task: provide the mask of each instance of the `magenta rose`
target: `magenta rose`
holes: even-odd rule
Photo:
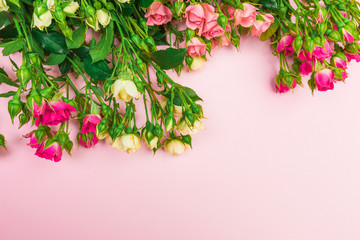
[[[324,44],[324,47],[320,46],[315,46],[313,51],[312,54],[316,59],[321,61],[329,57],[331,57],[334,52],[334,51],[331,47],[328,41],[326,40]]]
[[[62,149],[61,144],[50,139],[47,140],[45,140],[38,148],[35,154],[36,155],[42,158],[43,158],[54,161],[54,162],[58,162],[61,160],[62,154]]]
[[[347,61],[346,61],[343,59],[339,57],[336,56],[332,58],[333,63],[334,63],[337,68],[346,69],[347,69]]]
[[[284,51],[284,55],[287,56],[292,54],[296,52],[294,50],[292,44],[295,39],[295,37],[289,34],[287,34],[282,37],[279,42],[278,42],[276,51],[279,52],[280,52]]]
[[[280,84],[280,85],[275,84],[276,89],[278,93],[285,93],[289,91],[290,89],[289,87],[281,83]],[[292,89],[296,87],[297,84],[295,79],[293,80]]]
[[[206,44],[200,41],[198,38],[194,37],[185,45],[189,48],[188,49],[187,53],[190,57],[203,56],[206,52]]]
[[[256,16],[257,14],[256,12],[258,9],[252,5],[248,3],[245,3],[243,4],[244,10],[240,9],[237,9],[234,11],[235,25],[240,25],[244,27],[249,27],[253,25],[256,20]]]
[[[335,75],[333,71],[329,69],[323,69],[315,73],[314,77],[317,87],[319,91],[323,91],[332,90],[334,87],[334,77]]]
[[[148,9],[147,14],[146,12],[145,16],[147,19],[147,20],[146,24],[151,26],[156,25],[162,25],[171,21],[173,15],[170,9],[164,5],[159,2],[156,1],[152,3]]]
[[[45,101],[43,101],[39,109],[40,110],[34,111],[34,116],[37,120],[35,122],[36,126],[43,125],[56,125],[60,123],[68,121],[70,117],[71,112],[76,112],[76,109],[72,106],[66,103],[59,101],[51,101],[48,103]]]
[[[79,134],[79,144],[84,147],[86,148],[90,148],[98,143],[98,139],[95,133],[90,132],[86,134]]]
[[[29,142],[30,143],[26,144],[32,148],[37,148],[42,144],[37,141],[39,140],[37,140],[35,135],[34,132],[32,132],[24,136],[25,138],[29,138]]]
[[[306,76],[307,75],[311,73],[312,73],[312,62],[310,61],[305,61],[307,62],[303,62],[300,66],[299,69],[301,74]]]
[[[260,15],[262,16],[264,20],[256,20],[253,24],[252,28],[251,29],[251,34],[254,36],[260,37],[263,32],[267,31],[267,30],[274,21],[274,17],[270,14],[263,14],[265,15]]]
[[[96,126],[100,123],[101,119],[101,117],[99,115],[95,114],[89,114],[84,117],[82,125],[81,133],[90,133],[88,132],[95,133],[96,131]]]

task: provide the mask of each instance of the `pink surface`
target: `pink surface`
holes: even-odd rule
[[[360,80],[360,64],[352,64],[347,84],[337,83],[334,91],[312,95],[308,87],[302,88],[297,87],[294,94],[279,95],[274,93],[273,82],[277,69],[277,59],[271,55],[270,46],[250,37],[242,40],[240,53],[228,48],[216,51],[203,69],[195,73],[184,73],[180,81],[196,90],[205,101],[204,105],[206,130],[194,137],[194,149],[179,157],[171,157],[161,151],[155,157],[143,146],[140,153],[128,155],[118,152],[104,143],[88,150],[76,146],[72,158],[65,154],[61,162],[55,163],[32,156],[35,150],[26,146],[27,141],[21,138],[29,129],[17,130],[17,126],[12,126],[6,110],[7,100],[0,99],[0,132],[7,134],[9,152],[0,150],[0,240],[83,240],[113,239],[136,240],[319,240],[360,240]],[[11,71],[8,63],[5,70]]]

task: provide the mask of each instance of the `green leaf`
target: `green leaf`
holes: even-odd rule
[[[101,97],[104,97],[104,90],[102,88],[92,85],[91,88],[95,93]]]
[[[262,41],[264,41],[270,38],[271,37],[272,37],[279,27],[279,25],[278,21],[274,21],[270,26],[269,29],[265,32],[261,34],[260,39]]]
[[[72,51],[78,56],[82,59],[85,59],[90,57],[90,52],[89,54],[90,47],[85,46],[81,46],[81,47],[77,49],[73,49]]]
[[[0,38],[7,39],[12,38],[16,38],[18,37],[18,33],[14,24],[10,24],[0,30]]]
[[[3,11],[4,12],[0,12],[0,27],[4,26],[6,22],[8,19],[7,13]]]
[[[30,40],[30,44],[31,46],[33,51],[38,54],[39,57],[43,60],[44,60],[45,56],[43,48],[40,46],[39,42],[34,39],[31,42]]]
[[[5,138],[1,133],[0,135],[0,146],[1,146],[6,150],[7,150],[6,147],[5,142],[6,144]]]
[[[38,30],[39,29],[33,29],[32,33],[35,39],[37,39],[43,48],[48,51],[53,53],[62,54],[68,54],[69,52],[66,45],[65,37],[59,32],[55,31],[51,31],[47,32]]]
[[[59,69],[62,75],[64,75],[68,73],[72,68],[72,64],[69,60],[65,59],[62,63],[59,64]]]
[[[85,69],[88,75],[97,80],[102,80],[102,81],[106,80],[111,77],[111,74],[112,72],[106,61],[102,60],[95,63],[92,63],[92,61],[91,57],[87,57],[89,58],[84,59]]]
[[[149,7],[154,1],[155,0],[139,0],[138,3],[139,6],[145,8]]]
[[[124,17],[131,16],[134,12],[134,10],[132,6],[130,5],[132,4],[127,3],[125,4],[120,5],[122,6],[122,14]]]
[[[86,34],[86,30],[85,25],[81,25],[78,29],[74,30],[73,35],[73,40],[66,38],[66,42],[68,49],[76,49],[80,47],[81,47],[85,40]]]
[[[263,5],[265,8],[274,9],[278,9],[278,5],[276,0],[260,0],[259,3]]]
[[[203,101],[197,94],[193,89],[186,87],[184,87],[184,90],[185,92],[194,102],[199,101]]]
[[[183,87],[184,92],[192,99],[192,101],[196,102],[197,101],[203,101],[196,93],[193,89],[187,87]],[[174,94],[173,103],[178,106],[182,106],[182,100],[180,96],[179,95],[179,90],[177,89],[175,89]],[[165,97],[169,99],[171,98],[171,92],[167,92],[169,93],[164,94]]]
[[[1,69],[0,67],[0,83],[4,83],[10,86],[18,87],[19,85],[13,81],[13,80],[9,78],[7,74],[2,67]]]
[[[90,55],[94,63],[95,62],[96,62],[106,59],[112,47],[114,36],[114,25],[112,21],[111,21],[109,25],[106,27],[105,32],[100,38],[99,42],[91,49],[90,50]]]
[[[0,97],[6,98],[9,97],[13,96],[17,93],[14,91],[9,91],[9,92],[1,94],[0,93]]]
[[[25,42],[24,42],[20,40],[16,40],[14,41],[8,42],[0,45],[0,47],[2,47],[4,48],[2,52],[3,56],[7,56],[15,52],[19,51],[25,46]]]
[[[178,49],[172,48],[168,48],[165,50],[159,50],[153,53],[151,57],[154,62],[161,68],[165,70],[171,69],[174,68],[183,63],[187,50],[187,48],[182,48]]]
[[[60,64],[65,60],[67,55],[63,54],[58,54],[52,53],[52,55],[51,53],[45,63],[45,65],[56,65]]]

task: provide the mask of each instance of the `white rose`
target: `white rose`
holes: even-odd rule
[[[205,60],[204,58],[197,56],[193,58],[193,62],[191,64],[190,69],[191,71],[195,71],[200,69],[204,66]]]
[[[38,18],[34,12],[33,17],[33,25],[41,30],[42,30],[47,27],[51,25],[52,19],[53,18],[51,12],[48,10],[39,17]]]
[[[100,24],[104,27],[106,27],[110,22],[111,17],[108,11],[101,9],[96,11],[96,17]]]
[[[124,134],[117,138],[116,138],[112,145],[112,147],[119,150],[120,151],[129,153],[136,152],[140,149],[141,145],[140,140],[140,138],[134,134]]]
[[[120,3],[129,3],[131,1],[129,0],[116,0]]]
[[[192,126],[188,126],[191,124],[187,122],[184,118],[180,118],[178,122],[177,129],[182,135],[195,134],[204,129],[204,127],[201,121],[199,120],[195,120],[194,124]]]
[[[65,13],[70,14],[75,14],[75,13],[79,8],[80,7],[78,3],[73,1],[69,3],[63,10]]]
[[[173,113],[175,116],[182,116],[183,107],[181,106],[179,106],[174,104],[174,108]],[[164,110],[167,104],[167,98],[165,97],[164,96],[162,102],[161,100],[159,101],[161,106],[162,106],[162,107]]]
[[[149,149],[152,149],[157,148],[157,143],[159,142],[159,138],[156,136],[153,137],[150,141],[150,142],[147,141],[146,136],[147,130],[145,130],[143,134],[143,139]]]
[[[185,144],[181,141],[177,139],[171,139],[171,140],[165,143],[164,150],[170,154],[175,156],[178,155],[182,154],[183,152],[187,150],[187,145]]]
[[[8,11],[9,7],[7,4],[5,0],[0,0],[0,12],[3,11]]]
[[[101,140],[105,139],[105,142],[110,145],[114,144],[113,143],[113,141],[109,134],[106,132],[105,133],[101,133],[98,135],[98,139]]]
[[[53,0],[47,0],[47,6],[48,10],[50,10],[54,12],[55,10],[55,1]]]
[[[97,19],[98,18],[87,18],[86,21],[85,21],[88,26],[92,28],[96,31],[99,31],[100,30],[99,23]]]
[[[134,98],[138,99],[142,95],[138,91],[134,82],[130,80],[121,79],[117,79],[113,84],[111,88],[112,92],[116,98],[127,102]]]

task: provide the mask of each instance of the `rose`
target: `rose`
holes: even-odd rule
[[[86,18],[86,21],[85,21],[88,26],[92,28],[96,31],[99,31],[100,29],[98,19],[95,17],[90,17]]]
[[[41,30],[43,30],[45,28],[50,26],[53,18],[51,12],[48,10],[43,13],[43,14],[38,17],[35,13],[34,11],[33,16],[33,25]],[[40,7],[37,9],[40,10]]]
[[[6,2],[6,0],[0,0],[0,12],[3,11],[8,11],[9,7]]]
[[[175,156],[178,155],[182,154],[183,152],[187,150],[187,145],[178,139],[171,139],[167,141],[164,146],[164,150],[170,154]]]
[[[35,132],[32,132],[28,134],[23,137],[28,138],[29,138],[29,143],[26,145],[28,145],[32,148],[38,148],[41,144],[37,139],[34,133]]]
[[[261,34],[267,30],[274,21],[274,17],[270,14],[262,14],[264,15],[259,15],[265,20],[256,20],[253,24],[251,31],[251,34],[254,36],[260,37]]]
[[[249,27],[255,23],[257,13],[256,12],[258,9],[252,5],[248,3],[245,3],[243,4],[244,10],[240,9],[237,9],[234,11],[235,25],[239,25],[239,24],[244,27]]]
[[[129,0],[116,0],[120,3],[129,3],[131,1]]]
[[[192,71],[196,71],[200,69],[204,66],[205,60],[204,58],[197,56],[195,57],[194,57],[191,64],[189,68]]]
[[[111,18],[110,14],[107,10],[101,9],[100,9],[96,11],[96,17],[99,23],[104,27],[106,27],[110,22]]]
[[[314,77],[317,87],[319,91],[323,91],[332,90],[334,87],[334,77],[335,75],[333,71],[329,69],[323,69],[315,73]]]
[[[36,155],[42,158],[44,158],[49,160],[53,160],[54,162],[58,162],[61,160],[62,154],[62,148],[60,144],[50,139],[47,139],[39,146],[35,154]]]
[[[156,25],[162,25],[171,21],[173,15],[170,9],[164,5],[159,2],[156,1],[152,3],[148,9],[147,14],[146,12],[145,16],[147,19],[147,20],[146,24],[151,26]]]
[[[140,149],[141,146],[140,139],[137,135],[133,134],[124,134],[119,137],[115,139],[116,140],[112,143],[112,147],[119,150],[120,151],[129,153],[136,152]]]
[[[295,37],[289,34],[285,34],[280,40],[277,45],[276,51],[279,52],[285,51],[285,56],[291,55],[292,54],[296,52],[294,50],[292,44],[295,39]]]
[[[86,148],[90,148],[98,143],[98,139],[95,133],[91,132],[84,134],[80,133],[78,138],[79,140],[80,145]]]
[[[35,126],[44,125],[56,125],[62,122],[65,122],[69,120],[71,111],[72,112],[76,112],[76,109],[72,106],[66,103],[58,101],[50,101],[48,104],[44,99],[39,109],[33,111],[33,115],[36,119],[35,124],[37,125]]]
[[[316,59],[321,61],[331,56],[333,53],[334,52],[330,45],[328,41],[326,40],[324,43],[324,47],[316,45],[312,53],[313,57],[317,58]]]
[[[341,58],[337,56],[333,57],[331,60],[332,64],[338,68],[347,69],[347,61],[342,58]]]
[[[48,9],[49,10],[53,12],[55,11],[55,0],[47,0],[46,4]]]
[[[354,40],[354,36],[347,30],[343,27],[342,30],[342,34],[344,38],[347,43],[352,43]]]
[[[79,8],[80,7],[78,3],[79,2],[75,2],[74,1],[70,2],[67,6],[66,4],[66,7],[64,7],[63,11],[68,14],[75,14],[75,13]]]
[[[225,31],[217,22],[217,17],[218,17],[217,15],[214,19],[204,24],[204,27],[202,35],[209,40],[213,38],[222,36],[225,32]]]
[[[202,123],[199,119],[195,120],[194,124],[192,125],[183,117],[179,119],[177,126],[177,130],[183,135],[195,134],[204,129],[204,127]]]
[[[311,73],[312,71],[312,62],[310,61],[306,61],[302,63],[299,68],[301,74],[303,75],[307,75]]]
[[[96,126],[100,123],[101,119],[100,115],[94,114],[89,114],[84,117],[82,125],[81,133],[96,133]]]
[[[276,89],[278,93],[285,93],[289,91],[290,89],[289,87],[280,82],[280,85],[276,84],[275,85]],[[293,79],[292,89],[296,87],[297,84],[295,79]]]
[[[202,56],[205,54],[206,50],[206,44],[199,40],[199,38],[195,37],[194,37],[185,45],[188,47],[187,54],[192,57],[198,56]]]
[[[186,20],[186,26],[191,29],[194,30],[199,29],[198,34],[199,35],[201,35],[204,30],[204,28],[205,24],[215,20],[215,22],[219,14],[215,14],[215,10],[214,7],[208,4],[204,3],[199,3],[201,4],[196,4],[188,6],[185,10]]]
[[[116,98],[126,102],[128,102],[133,98],[137,99],[140,98],[140,91],[139,93],[134,82],[130,80],[122,79],[117,79],[113,84],[111,88],[112,92]]]

